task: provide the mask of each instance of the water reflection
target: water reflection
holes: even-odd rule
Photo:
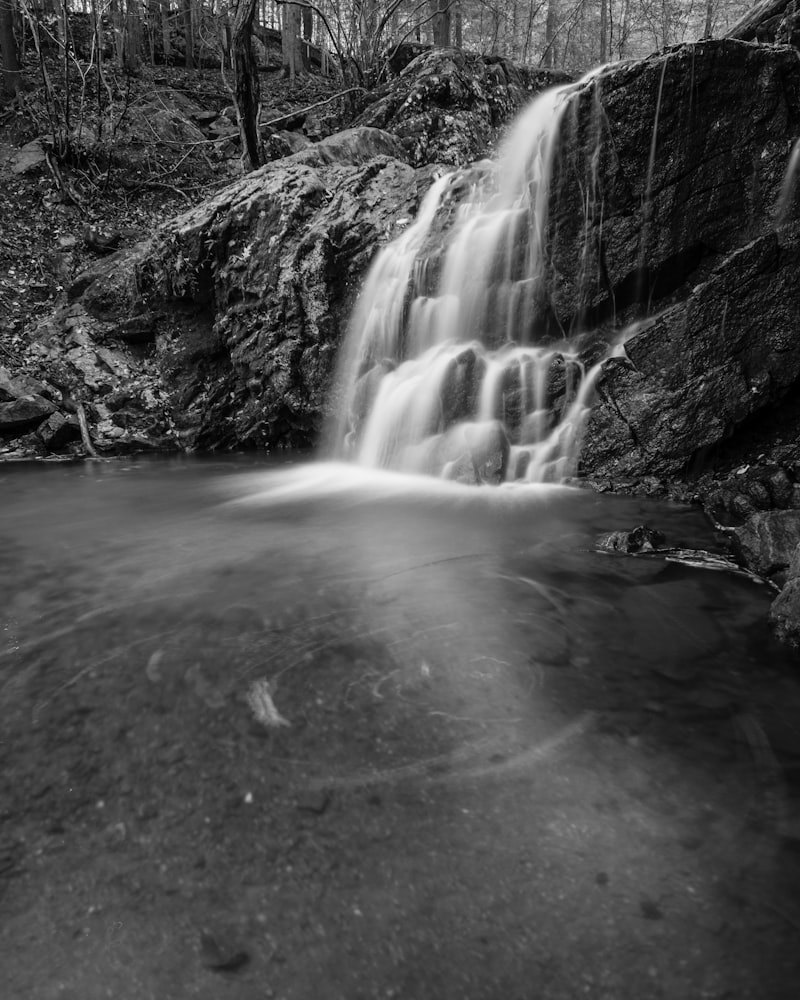
[[[798,681],[763,626],[770,595],[748,580],[649,558],[614,557],[594,550],[598,534],[648,521],[685,548],[714,547],[707,525],[695,510],[552,487],[480,489],[337,466],[172,461],[2,470],[0,685],[4,715],[0,905],[8,915],[0,932],[14,996],[217,997],[222,975],[236,996],[316,997],[573,997],[789,996],[797,971]]]

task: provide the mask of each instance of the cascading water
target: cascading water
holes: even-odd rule
[[[596,72],[578,83],[542,93],[520,117],[494,164],[487,161],[437,179],[423,202],[417,219],[399,239],[381,251],[370,273],[355,312],[346,348],[336,449],[339,455],[369,466],[437,474],[466,481],[499,482],[504,480],[557,481],[572,472],[598,366],[585,365],[576,341],[553,339],[549,301],[547,237],[551,182],[563,120],[571,99]]]

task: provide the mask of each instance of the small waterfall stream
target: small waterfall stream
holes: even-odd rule
[[[356,309],[344,353],[340,412],[335,450],[338,455],[368,466],[439,475],[468,482],[557,481],[573,472],[598,365],[585,362],[577,338],[553,337],[548,284],[548,210],[562,124],[573,97],[600,71],[596,70],[579,82],[545,91],[521,114],[494,162],[484,161],[436,180],[425,198],[416,221],[376,258]]]

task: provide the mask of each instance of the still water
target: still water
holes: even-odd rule
[[[645,522],[662,530],[671,546],[715,551],[720,545],[696,509],[557,487],[527,485],[481,488],[338,465],[172,458],[50,466],[7,466],[0,471],[0,712],[0,955],[9,998],[355,997],[570,998],[796,997],[800,971],[800,686],[794,662],[773,642],[765,626],[771,592],[746,578],[651,556],[617,556],[596,550],[598,536]]]

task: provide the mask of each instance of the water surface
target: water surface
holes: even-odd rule
[[[536,997],[794,997],[800,964],[797,778],[800,755],[800,700],[794,665],[765,629],[770,592],[746,578],[652,557],[614,556],[595,550],[599,534],[647,522],[665,532],[670,545],[713,550],[718,543],[699,511],[545,485],[481,488],[336,465],[178,458],[74,465],[4,467],[0,472],[0,685],[3,715],[0,850],[0,946],[13,997]]]

